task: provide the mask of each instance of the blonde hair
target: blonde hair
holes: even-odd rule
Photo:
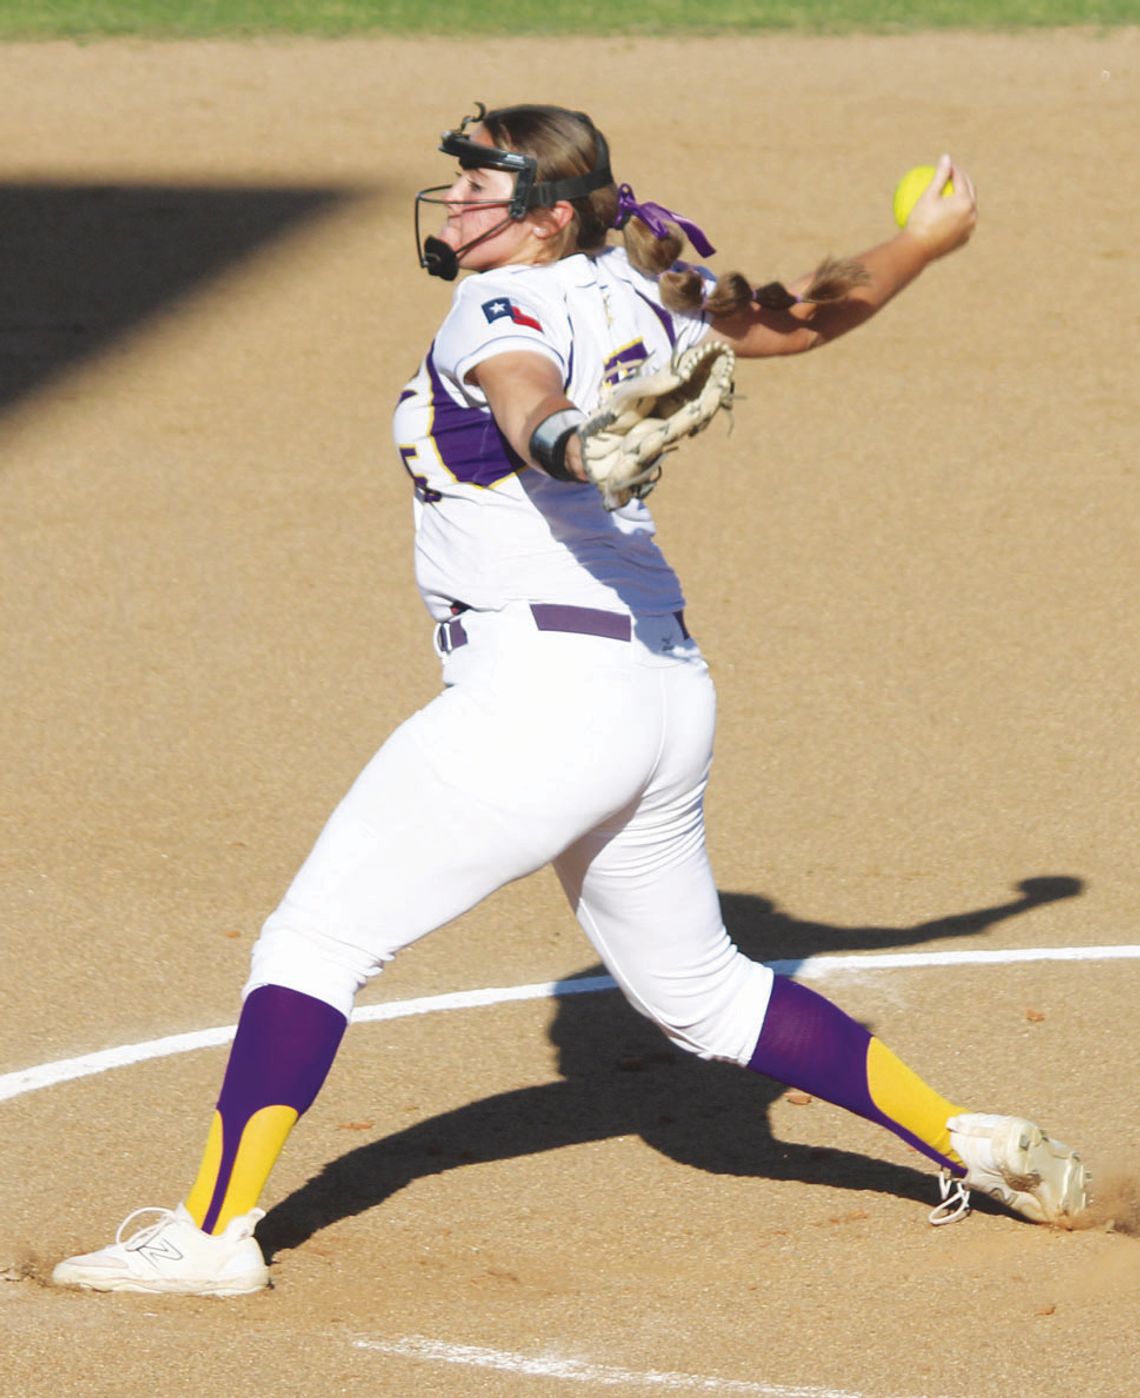
[[[819,264],[805,292],[794,296],[778,280],[756,288],[740,271],[720,275],[711,290],[697,269],[679,264],[687,239],[678,225],[667,220],[668,234],[660,239],[636,213],[627,219],[619,231],[631,266],[658,282],[663,304],[672,311],[705,313],[714,318],[732,316],[755,304],[781,311],[799,303],[841,300],[869,277],[858,262],[827,257]],[[481,123],[494,145],[533,156],[537,163],[536,178],[540,183],[590,174],[599,158],[601,134],[586,114],[551,106],[528,104],[495,109],[482,114]],[[552,246],[557,260],[577,252],[594,254],[606,246],[618,216],[619,191],[613,182],[569,202],[574,214]]]

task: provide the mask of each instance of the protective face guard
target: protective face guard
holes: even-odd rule
[[[446,206],[449,201],[439,198],[451,185],[431,187],[418,191],[415,203],[415,232],[419,263],[431,274],[452,281],[458,273],[458,258],[472,246],[497,232],[509,222],[521,220],[533,209],[551,207],[560,201],[571,201],[612,183],[608,146],[600,132],[595,131],[596,155],[594,167],[589,174],[555,181],[537,182],[537,161],[532,155],[482,144],[464,134],[468,123],[481,121],[486,112],[485,104],[477,103],[477,115],[463,117],[459,127],[443,133],[439,150],[456,158],[461,169],[489,168],[503,170],[516,176],[511,200],[462,200],[463,207],[505,206],[507,211],[503,221],[476,239],[456,250],[433,235],[421,240],[420,211],[423,204]]]
[[[531,199],[536,190],[535,179],[538,161],[531,155],[483,145],[464,135],[460,129],[443,133],[439,150],[456,158],[461,169],[496,169],[515,174],[516,178],[513,194],[507,211],[511,220],[521,220],[530,208],[538,206]]]

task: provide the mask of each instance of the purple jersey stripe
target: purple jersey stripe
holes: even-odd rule
[[[488,487],[523,469],[526,464],[510,445],[490,413],[475,407],[455,403],[448,393],[434,364],[433,351],[429,351],[426,362],[432,386],[432,420],[431,435],[441,459],[449,472],[460,482]]]
[[[635,292],[655,314],[665,330],[671,348],[675,348],[676,338],[672,317],[669,312],[638,291]]]

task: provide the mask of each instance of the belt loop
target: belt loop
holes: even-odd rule
[[[467,644],[469,639],[460,619],[456,616],[449,620],[443,621],[438,624],[436,634],[436,644],[438,652],[442,655],[446,655]]]

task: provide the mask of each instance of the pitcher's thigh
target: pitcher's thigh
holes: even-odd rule
[[[397,729],[367,766],[329,820],[278,909],[269,918],[254,954],[254,982],[296,985],[296,980],[327,973],[337,991],[313,991],[339,1005],[401,948],[463,913],[496,889],[545,865],[610,811],[625,803],[638,776],[630,744],[612,737],[612,761],[590,761],[588,727],[552,737],[545,707],[519,705],[521,695],[457,687],[444,693]]]
[[[267,919],[253,954],[253,975],[245,991],[260,983],[283,984],[325,999],[346,1011],[359,987],[405,946],[460,915],[498,887],[538,867],[509,815],[489,807],[477,796],[449,783],[430,762],[407,724],[386,741],[330,817],[277,909]]]
[[[633,1006],[660,1027],[678,1045],[702,1057],[746,1064],[755,1048],[771,991],[772,972],[740,953],[724,927],[717,893],[703,842],[683,841],[661,864],[647,865],[643,843],[635,838],[636,854],[631,858],[625,847],[629,836],[622,834],[585,837],[555,863],[556,870],[583,930]]]

